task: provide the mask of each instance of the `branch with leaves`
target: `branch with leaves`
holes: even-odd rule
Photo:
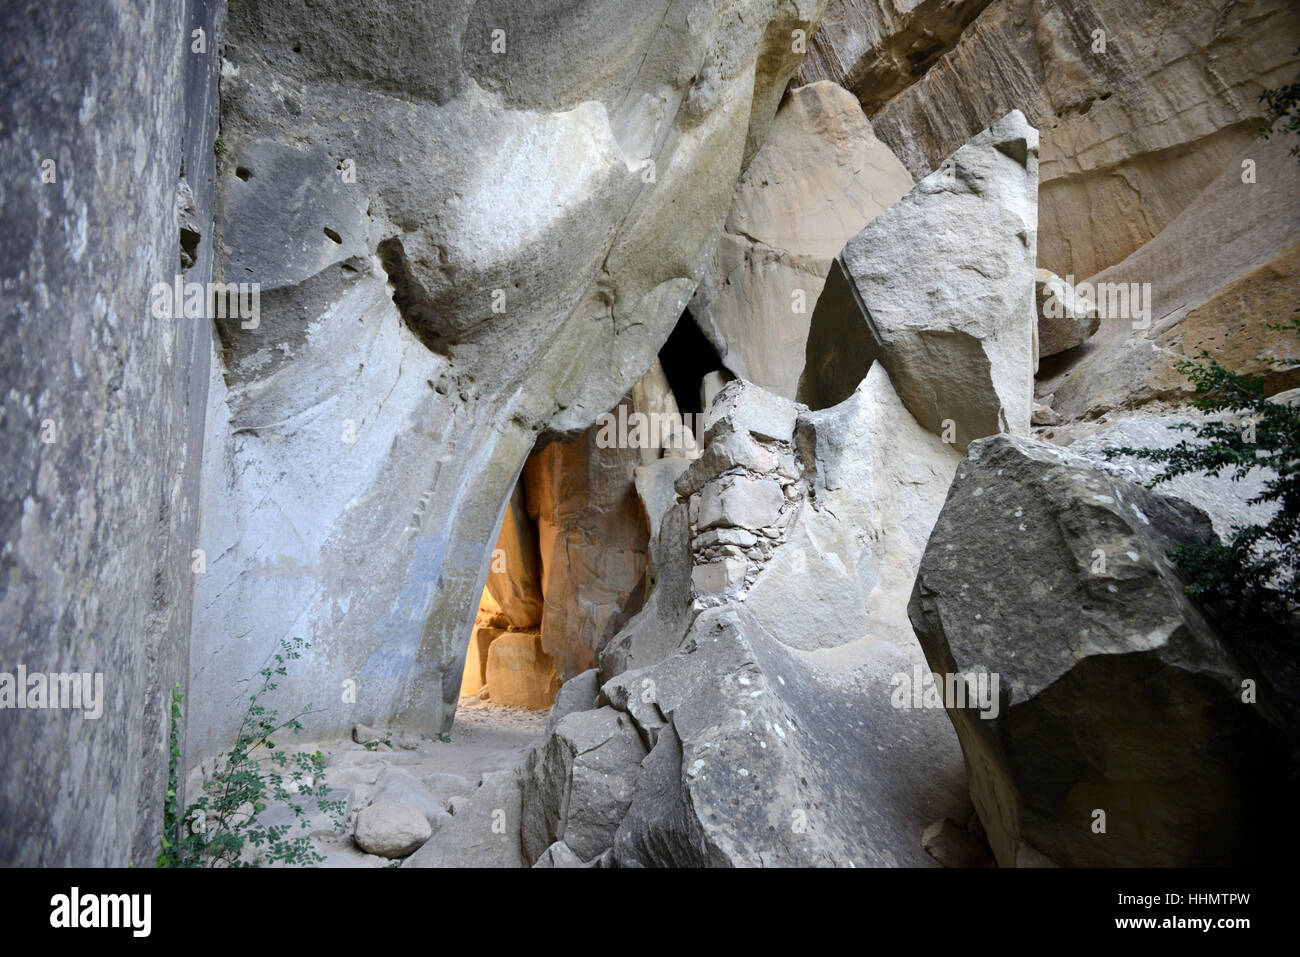
[[[1185,474],[1225,475],[1238,482],[1257,468],[1268,474],[1262,491],[1248,501],[1252,504],[1271,504],[1277,507],[1267,523],[1235,526],[1227,541],[1203,546],[1182,546],[1171,556],[1189,580],[1188,593],[1201,600],[1220,603],[1248,622],[1274,621],[1300,610],[1300,407],[1267,398],[1263,379],[1227,370],[1205,351],[1197,361],[1185,360],[1177,366],[1196,388],[1192,405],[1208,416],[1204,421],[1170,426],[1195,435],[1166,449],[1105,448],[1107,459],[1122,455],[1162,464],[1165,469],[1147,485],[1151,488]],[[1300,334],[1299,316],[1269,329]],[[1265,360],[1279,367],[1295,367],[1298,358]]]
[[[286,675],[288,662],[299,658],[308,645],[301,637],[283,641],[259,673],[262,683],[251,696],[232,748],[220,757],[203,794],[180,814],[177,770],[180,754],[178,735],[182,698],[179,688],[173,692],[169,777],[165,805],[162,851],[156,861],[158,867],[246,867],[245,851],[258,848],[265,862],[292,865],[315,865],[323,860],[306,835],[291,836],[292,824],[264,824],[259,817],[272,801],[289,806],[301,831],[311,827],[304,804],[311,801],[338,826],[346,812],[346,802],[327,798],[331,790],[324,783],[325,760],[320,752],[286,754],[272,739],[283,732],[301,733],[301,719],[315,713],[311,705],[282,721],[277,712],[261,703],[263,698],[278,688],[278,679]]]

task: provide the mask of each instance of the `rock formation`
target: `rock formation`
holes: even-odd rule
[[[213,558],[199,586],[191,701],[202,717],[187,746],[194,756],[212,752],[238,719],[223,685],[229,675],[251,673],[285,633],[317,634],[317,644],[286,686],[308,701],[353,681],[358,693],[313,719],[312,733],[397,717],[433,733],[451,725],[476,608],[509,492],[538,436],[572,437],[617,402],[640,377],[693,292],[744,165],[755,154],[802,53],[791,37],[815,29],[819,0],[724,0],[688,8],[662,0],[629,12],[623,3],[592,0],[541,17],[511,2],[426,5],[369,0],[331,4],[329,16],[294,4],[231,3],[222,92],[223,153],[219,171],[221,274],[262,285],[259,324],[219,323],[223,346],[212,406],[202,545]]]
[[[1000,704],[992,715],[959,698],[945,702],[963,747],[973,800],[1000,866],[1017,866],[1045,858],[1066,866],[1198,866],[1248,863],[1272,858],[1271,824],[1292,801],[1287,720],[1268,681],[1227,635],[1216,633],[1188,597],[1167,556],[1175,545],[1207,541],[1214,532],[1205,514],[1179,499],[1149,492],[1046,443],[999,435],[974,444],[963,461],[920,564],[909,612],[932,672],[943,675],[996,676]]]
[[[971,140],[899,202],[851,239],[835,260],[813,317],[799,397],[816,409],[837,403],[854,390],[872,362],[882,362],[906,407],[924,427],[963,448],[974,439],[1002,431],[1025,433],[1029,429],[1032,393],[1034,300],[1033,277],[1037,207],[1038,133],[1014,111]]]
[[[912,176],[875,135],[853,96],[832,83],[817,83],[792,90],[777,114],[768,137],[737,186],[723,232],[690,308],[731,372],[780,395],[793,397],[798,384],[811,311],[821,292],[832,259],[854,235],[913,186]]]
[[[1243,456],[1247,475],[1191,473],[1151,488],[1159,467],[1110,447],[1170,448],[1199,417],[1185,363],[1205,356],[1258,379],[1270,416],[1300,401],[1299,283],[1300,171],[1290,130],[1257,139],[1265,112],[1300,69],[1300,14],[1285,0],[1216,4],[1186,0],[444,0],[164,0],[136,6],[68,1],[4,6],[0,301],[14,337],[0,364],[0,617],[0,864],[190,865],[205,839],[241,864],[345,867],[1222,866],[1287,860],[1300,715],[1300,654],[1272,633],[1300,629],[1279,600],[1262,627],[1237,605],[1187,588],[1185,545],[1214,546],[1294,505],[1259,499],[1291,457]]]
[[[801,73],[805,82],[830,78],[857,93],[876,133],[918,179],[940,167],[944,157],[1011,109],[1020,109],[1042,134],[1038,264],[1062,276],[1087,277],[1118,263],[1173,222],[1256,137],[1264,111],[1259,92],[1292,83],[1300,66],[1300,11],[1287,0],[1268,0],[1229,7],[1192,0],[933,0],[904,4],[874,0],[833,0]]]
[[[1275,365],[1268,360],[1300,356],[1295,337],[1268,327],[1285,321],[1296,312],[1300,254],[1295,225],[1300,222],[1300,168],[1285,142],[1275,141],[1254,143],[1234,161],[1168,227],[1126,259],[1079,284],[1087,287],[1103,317],[1096,336],[1064,364],[1049,364],[1040,370],[1039,391],[1054,393],[1053,407],[1068,419],[1096,418],[1104,412],[1187,398],[1192,386],[1178,370],[1178,362],[1198,357],[1203,349],[1233,371],[1264,376],[1270,393],[1300,386],[1300,368]]]
[[[1097,331],[1101,321],[1095,303],[1078,295],[1076,291],[1069,283],[1047,270],[1037,269],[1035,277],[1037,352],[1036,360],[1061,353],[1081,345]]]
[[[19,666],[41,673],[101,675],[101,714],[16,709],[9,698],[0,725],[0,863],[27,866],[121,866],[153,860],[167,781],[167,730],[171,688],[186,681],[199,517],[199,488],[211,332],[205,319],[153,308],[153,286],[209,282],[213,263],[213,143],[217,136],[217,56],[189,53],[191,29],[217,35],[223,6],[213,0],[187,0],[140,10],[84,4],[5,5],[0,11],[0,59],[5,119],[0,125],[0,160],[6,172],[0,203],[0,307],[9,341],[0,360],[0,570],[0,670],[13,678]]]
[[[657,617],[658,630],[634,619],[602,662],[639,664],[605,680],[597,696],[587,691],[585,709],[566,712],[531,758],[524,790],[524,856],[539,861],[560,840],[583,864],[605,859],[617,866],[930,865],[918,835],[933,819],[960,813],[965,801],[954,745],[937,711],[897,706],[890,689],[922,668],[917,645],[901,608],[959,455],[916,422],[895,394],[883,366],[876,365],[856,393],[836,408],[813,413],[742,380],[728,385],[716,399],[706,427],[704,452],[676,483],[680,501],[664,522],[694,511],[690,552],[685,537],[660,535],[660,592],[686,598],[683,564],[693,563],[694,615]],[[723,528],[754,541],[746,546],[699,540]],[[735,566],[722,586],[699,570]],[[718,560],[713,551],[731,547],[736,553]],[[773,497],[756,491],[765,482],[777,490]],[[660,636],[675,625],[672,646]]]

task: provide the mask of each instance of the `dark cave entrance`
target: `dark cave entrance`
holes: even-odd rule
[[[735,378],[725,364],[712,343],[701,329],[688,308],[682,314],[660,351],[658,357],[682,415],[699,416],[704,410],[705,393],[710,397],[727,382]]]
[[[584,433],[566,442],[540,443],[528,457],[505,509],[473,627],[462,676],[461,697],[473,696],[492,705],[548,710],[562,681],[597,664],[599,650],[642,605],[648,585],[645,575],[650,528],[633,479],[637,468],[660,455],[686,456],[682,443],[662,433],[662,448],[601,448],[596,423]],[[693,433],[685,445],[694,450],[704,404],[734,377],[688,310],[682,313],[647,374],[609,412],[675,407],[676,429]]]

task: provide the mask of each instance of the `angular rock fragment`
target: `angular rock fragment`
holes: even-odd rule
[[[1014,110],[958,150],[907,195],[851,239],[836,258],[812,318],[799,399],[818,409],[836,404],[852,394],[874,360],[883,364],[905,406],[926,430],[947,436],[962,450],[971,440],[1000,432],[1026,433],[1029,429],[1033,380],[1034,277],[1037,217],[1038,133]]]
[[[1101,324],[1096,304],[1079,296],[1067,282],[1048,270],[1038,269],[1034,274],[1038,351],[1036,358],[1054,355],[1080,345],[1096,332]]]
[[[612,846],[615,832],[631,800],[638,769],[646,750],[629,717],[611,707],[573,713],[559,719],[546,742],[531,753],[524,777],[522,847],[526,857],[536,861],[551,844],[562,840],[580,860],[590,861]]]
[[[836,84],[821,82],[791,90],[775,117],[769,137],[738,183],[724,230],[689,309],[730,371],[775,393],[793,398],[801,372],[811,310],[823,287],[830,262],[848,240],[913,187],[913,178],[874,133],[854,96]]]
[[[436,868],[477,867],[519,868],[527,866],[520,849],[521,799],[521,779],[517,767],[485,773],[479,785],[466,797],[457,799],[453,806],[454,813],[421,848],[403,862],[403,867],[432,867]]]

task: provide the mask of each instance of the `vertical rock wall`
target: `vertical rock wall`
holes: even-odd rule
[[[0,864],[143,866],[157,851],[166,774],[170,690],[185,682],[193,587],[191,550],[195,549],[210,331],[206,319],[155,318],[151,310],[150,287],[182,273],[177,198],[183,192],[190,232],[184,281],[207,282],[212,262],[212,176],[220,3],[215,0],[151,0],[137,3],[9,3],[0,10],[0,167],[0,308],[9,342],[0,357],[3,412],[0,416],[0,538],[0,671],[103,673],[102,715],[92,720],[87,710],[3,710],[0,719]],[[182,167],[188,190],[178,189]]]
[[[877,134],[919,179],[979,130],[1012,109],[1020,109],[1042,133],[1039,265],[1063,276],[1087,277],[1122,260],[1171,222],[1255,136],[1262,123],[1261,89],[1292,83],[1300,66],[1300,11],[1291,0],[1258,0],[1244,5],[1191,0],[929,0],[905,6],[882,0],[833,0],[801,73],[804,80],[836,79],[859,96]]]

